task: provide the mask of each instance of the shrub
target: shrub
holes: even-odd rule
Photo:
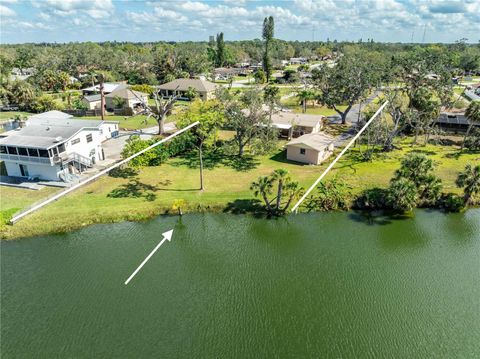
[[[367,189],[360,193],[356,198],[354,202],[354,207],[359,209],[376,210],[382,209],[386,209],[390,207],[387,200],[388,190],[376,187],[375,188]]]
[[[461,197],[452,193],[447,193],[449,194],[444,194],[441,198],[439,202],[441,208],[448,212],[458,212],[462,211],[465,207],[464,199]]]

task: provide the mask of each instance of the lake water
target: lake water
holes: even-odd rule
[[[414,218],[365,217],[354,213],[333,213],[298,215],[276,220],[265,220],[242,216],[205,214],[186,215],[180,223],[176,217],[160,217],[145,223],[124,223],[92,226],[73,233],[1,242],[1,358],[382,358],[480,358],[480,209],[474,209],[462,214],[446,214],[428,211],[417,211]],[[164,244],[127,286],[123,283],[161,239],[161,232],[175,228],[172,241]]]

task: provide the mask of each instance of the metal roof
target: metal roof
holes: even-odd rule
[[[313,133],[311,134],[307,134],[294,139],[287,143],[287,146],[292,145],[294,146],[303,145],[310,148],[315,150],[320,151],[334,142],[334,138],[324,133]]]
[[[60,144],[67,141],[77,133],[83,129],[98,130],[103,121],[97,120],[60,119],[40,119],[30,119],[26,127],[9,132],[7,137],[0,139],[0,145],[40,148],[46,149]]]
[[[216,86],[215,84],[206,80],[196,79],[180,78],[182,79],[177,79],[167,83],[158,86],[159,89],[165,90],[169,90],[173,91],[176,90],[183,91],[187,91],[190,87],[194,89],[199,92],[211,92],[215,90]]]

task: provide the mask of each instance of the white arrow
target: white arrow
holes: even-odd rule
[[[126,286],[137,273],[153,255],[160,247],[166,240],[171,241],[172,236],[173,232],[173,229],[166,232],[162,233],[163,238],[161,241],[145,259],[131,275],[125,282]]]

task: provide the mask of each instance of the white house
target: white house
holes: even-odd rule
[[[317,165],[324,161],[326,159],[333,153],[334,147],[334,138],[324,133],[310,133],[294,139],[287,143],[287,159],[298,162]]]
[[[303,136],[304,134],[317,133],[322,129],[324,116],[320,115],[301,114],[290,112],[279,111],[272,114],[272,125],[280,130],[280,135],[289,138]]]
[[[105,82],[104,84],[104,88],[103,90],[105,95],[110,93],[118,89],[127,87],[126,83],[122,82]],[[99,94],[100,92],[100,84],[98,84],[93,86],[82,89],[82,93],[85,97],[85,95]]]
[[[71,118],[61,119],[53,118],[30,118],[25,127],[2,134],[0,141],[0,159],[4,162],[8,176],[31,178],[37,178],[43,180],[62,180],[68,182],[71,178],[71,174],[80,172],[87,168],[104,159],[102,142],[108,138],[115,136],[118,132],[118,122],[111,122],[95,120],[82,120]]]
[[[92,95],[86,95],[82,97],[81,101],[86,104],[86,105],[89,111],[90,110],[101,109],[101,95],[99,94],[94,94]]]

